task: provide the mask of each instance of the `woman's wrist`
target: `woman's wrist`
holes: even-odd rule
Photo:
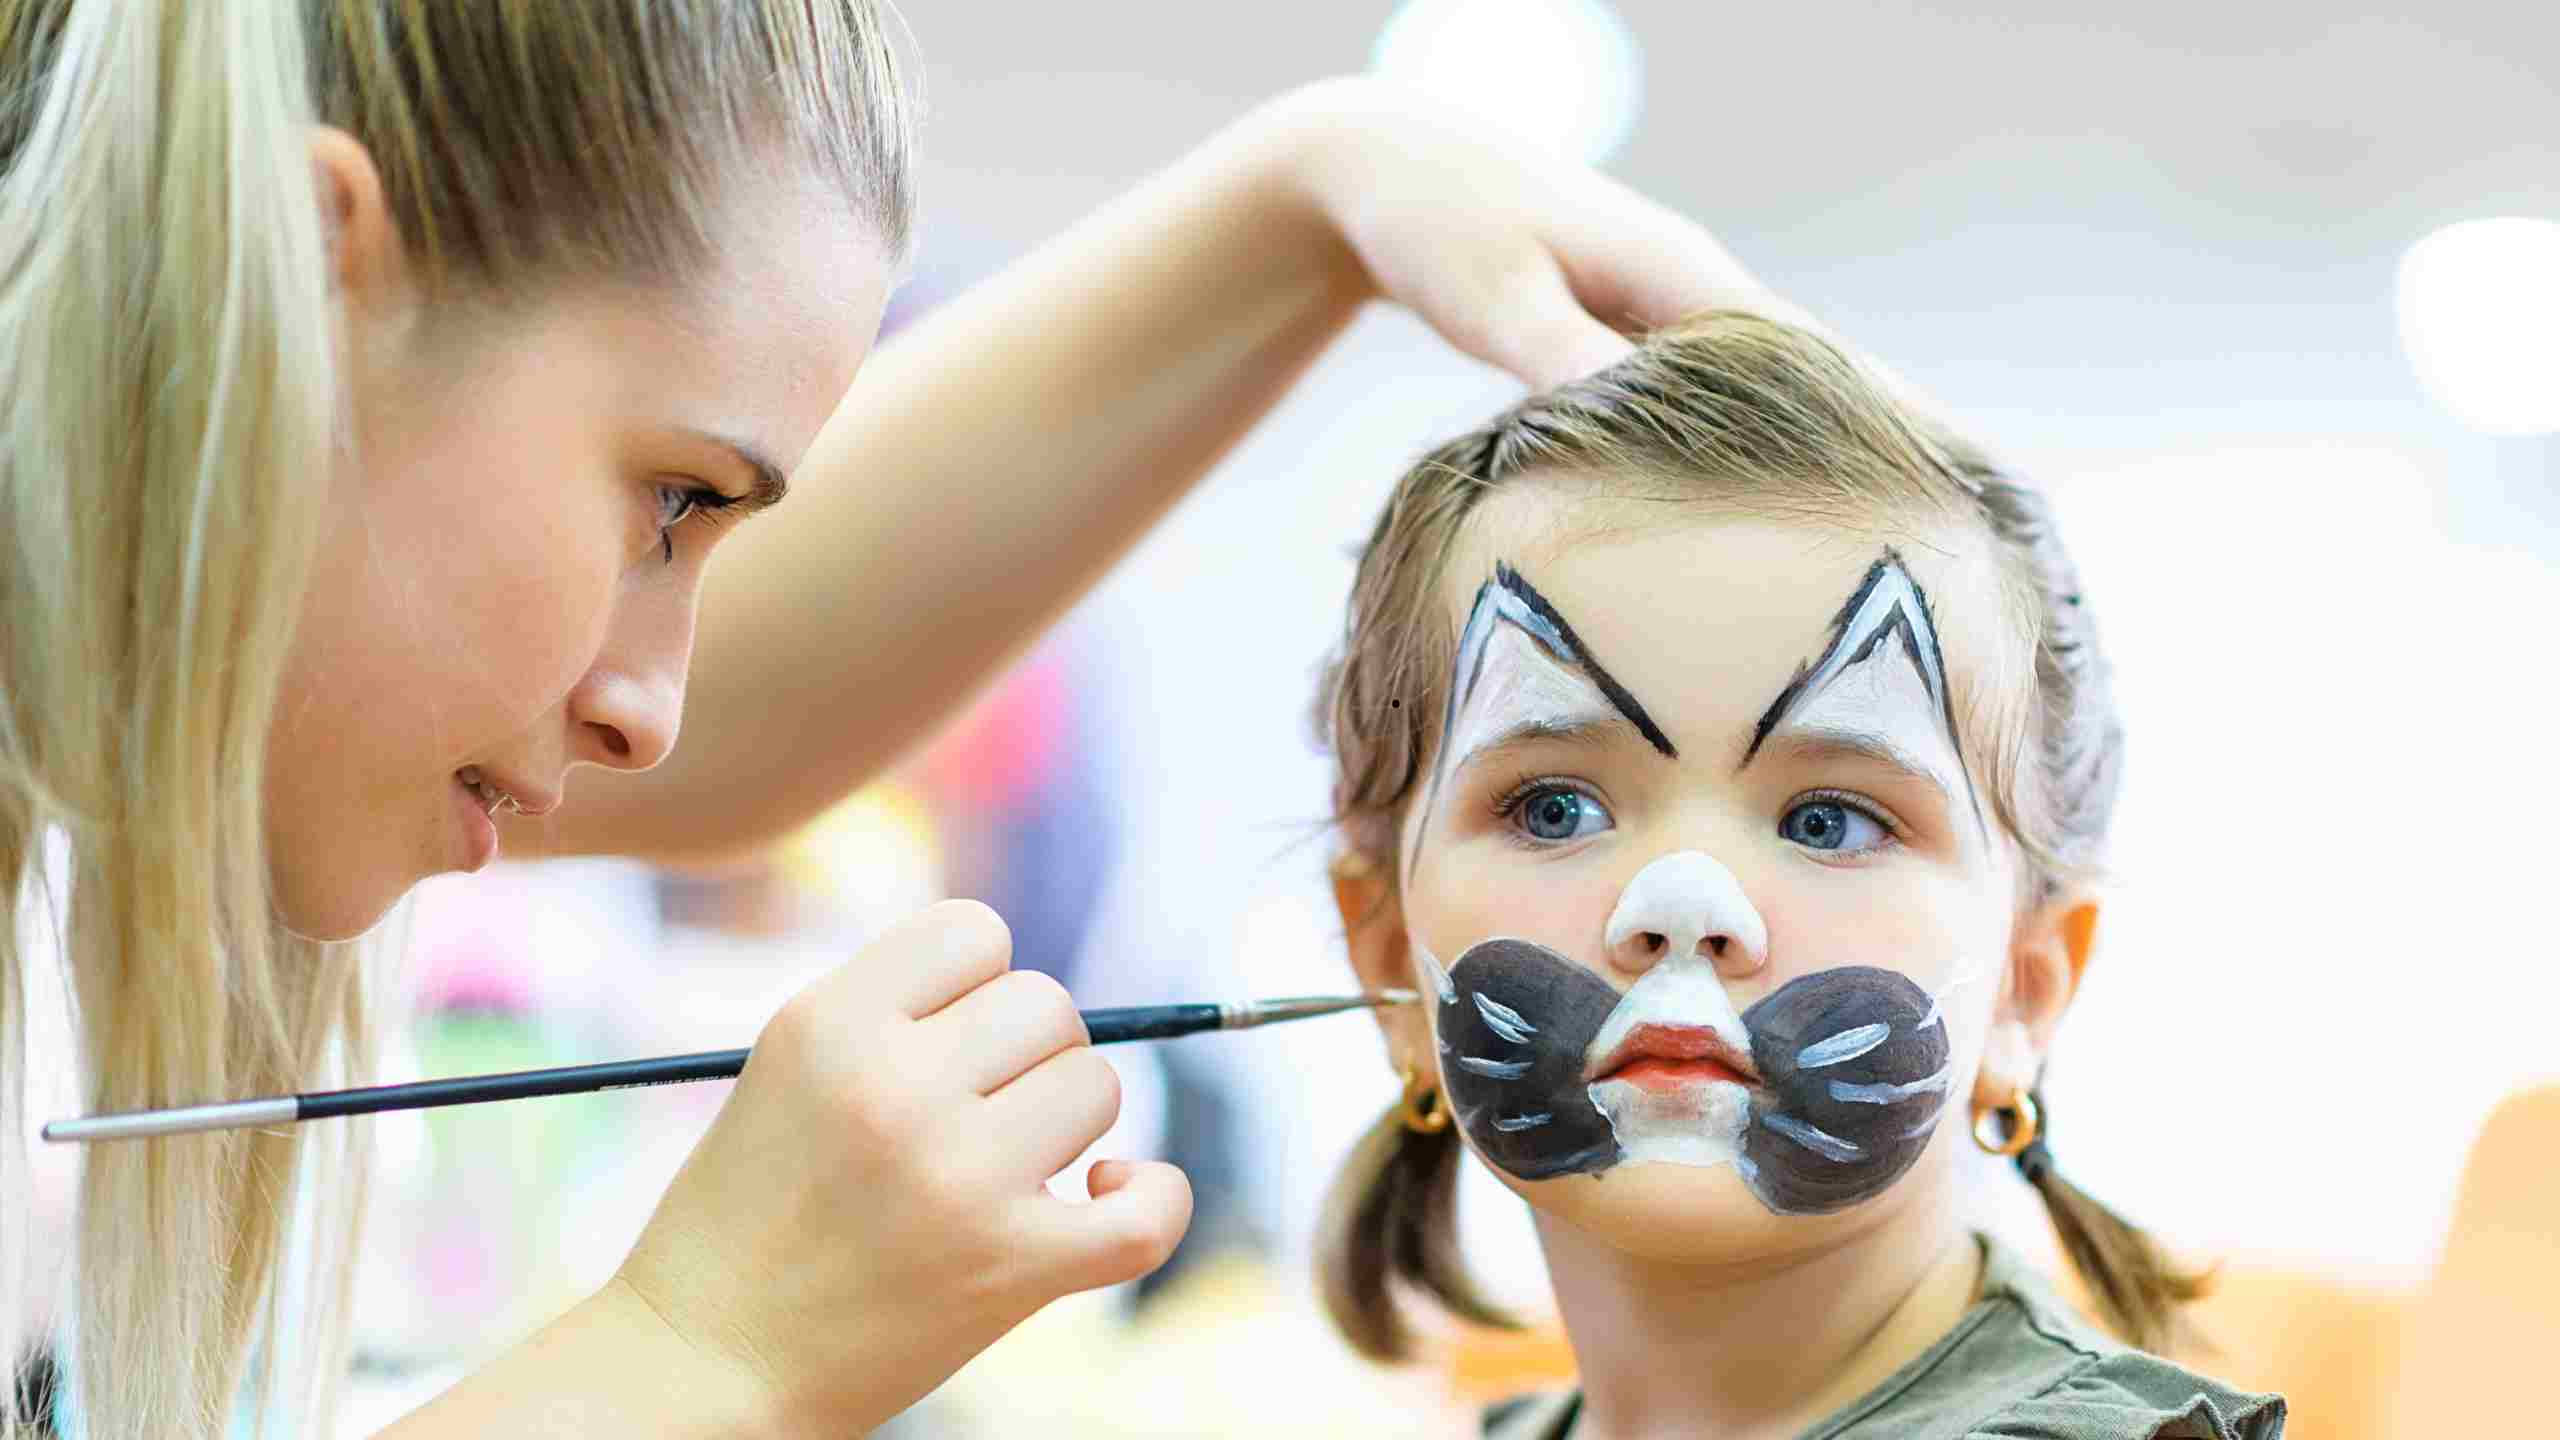
[[[497,1433],[602,1434],[669,1440],[760,1440],[800,1433],[772,1386],[737,1360],[707,1351],[678,1332],[633,1288],[618,1278],[382,1434],[379,1440],[437,1440],[441,1437]],[[852,1420],[822,1433],[861,1433],[884,1417]]]
[[[636,1388],[662,1388],[684,1421],[683,1434],[766,1437],[783,1433],[780,1396],[775,1386],[740,1358],[710,1348],[683,1334],[636,1286],[618,1274],[578,1308],[586,1313],[573,1317],[583,1333],[580,1340],[612,1366],[632,1374]]]
[[[1361,302],[1384,297],[1383,287],[1361,258],[1356,239],[1364,217],[1378,204],[1380,169],[1373,158],[1379,145],[1392,143],[1398,125],[1393,98],[1378,82],[1358,75],[1312,82],[1267,101],[1238,125],[1237,132],[1252,165],[1289,231],[1310,235],[1339,285],[1353,291]]]

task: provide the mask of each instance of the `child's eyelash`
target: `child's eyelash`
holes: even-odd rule
[[[1899,843],[1909,840],[1909,830],[1900,820],[1872,799],[1851,792],[1829,789],[1818,789],[1799,794],[1787,803],[1788,810],[1810,803],[1821,802],[1834,803],[1859,812],[1874,821]]]
[[[1565,790],[1597,800],[1597,796],[1585,785],[1550,774],[1527,773],[1521,776],[1492,800],[1489,809],[1494,820],[1509,820],[1531,796],[1546,790]]]

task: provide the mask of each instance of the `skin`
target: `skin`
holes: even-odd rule
[[[1369,985],[1420,985],[1415,946],[1447,958],[1488,935],[1514,935],[1553,948],[1623,993],[1657,961],[1642,947],[1606,948],[1602,930],[1625,884],[1652,859],[1677,850],[1702,850],[1730,869],[1768,927],[1766,957],[1730,952],[1717,973],[1738,1009],[1799,977],[1846,964],[1886,967],[1933,992],[1970,966],[1990,982],[1958,986],[1944,1001],[1957,1083],[1945,1118],[1913,1169],[1876,1197],[1826,1215],[1774,1215],[1730,1166],[1645,1163],[1533,1182],[1494,1172],[1532,1205],[1587,1393],[1579,1435],[1789,1435],[1867,1390],[1946,1331],[1971,1301],[1977,1276],[1960,1194],[1973,1155],[1964,1104],[2002,1104],[2033,1077],[2088,959],[2097,905],[2078,889],[2022,909],[2019,852],[2007,835],[1978,828],[1968,802],[1868,757],[1768,751],[1737,771],[1762,710],[1825,642],[1829,622],[1884,543],[1895,544],[1934,602],[1968,755],[1985,753],[1983,676],[2013,674],[1986,542],[1965,534],[1851,531],[1636,508],[1577,483],[1530,478],[1491,499],[1471,522],[1439,588],[1453,631],[1497,558],[1515,563],[1566,616],[1677,746],[1673,761],[1627,730],[1584,741],[1532,740],[1454,773],[1429,818],[1430,836],[1400,896],[1369,856],[1337,868],[1336,884],[1356,967]],[[1523,779],[1571,783],[1606,813],[1560,843],[1538,839],[1494,806]],[[1781,835],[1781,821],[1815,792],[1845,793],[1887,824],[1854,823],[1840,850],[1816,850]],[[1393,1064],[1435,1057],[1429,1006],[1384,1017]],[[1400,842],[1410,851],[1427,817],[1407,814]]]
[[[793,471],[866,357],[889,290],[889,266],[878,239],[811,176],[733,187],[716,199],[712,232],[727,240],[701,273],[658,287],[601,279],[554,288],[532,313],[501,317],[477,305],[431,305],[392,224],[369,159],[350,137],[333,133],[317,147],[329,178],[355,428],[331,487],[323,536],[270,744],[269,831],[287,923],[324,939],[360,934],[420,877],[465,863],[454,777],[465,765],[508,777],[521,796],[557,797],[573,764],[642,772],[667,757],[679,736],[701,581],[728,517],[706,509],[667,527],[706,488],[736,499],[753,492],[756,474],[718,435]]]
[[[791,833],[915,743],[1092,585],[1254,426],[1370,302],[1403,304],[1459,349],[1541,388],[1587,374],[1626,354],[1628,342],[1604,323],[1653,326],[1708,306],[1748,306],[1799,319],[1700,228],[1591,171],[1489,144],[1471,123],[1363,79],[1316,84],[1265,107],[1027,258],[935,311],[869,363],[795,476],[788,524],[751,524],[723,545],[708,577],[683,747],[650,773],[580,774],[573,802],[548,819],[505,825],[509,853],[619,853],[682,863],[717,863]]]
[[[805,179],[753,166],[712,202],[713,262],[668,286],[561,280],[496,311],[421,293],[362,146],[318,130],[311,154],[331,232],[350,435],[271,741],[267,820],[280,914],[308,935],[359,934],[419,878],[466,863],[454,772],[478,765],[538,804],[578,775],[578,794],[547,816],[502,819],[505,850],[714,861],[780,838],[855,788],[1020,650],[1222,457],[1371,299],[1406,303],[1456,346],[1542,386],[1590,373],[1629,345],[1597,316],[1642,327],[1721,303],[1785,312],[1704,231],[1583,169],[1505,153],[1421,103],[1356,80],[1313,87],[1253,114],[1156,180],[939,313],[867,365],[888,275],[867,228]],[[1009,970],[1010,936],[986,908],[958,901],[923,912],[787,1004],[612,1283],[388,1432],[408,1439],[532,1431],[643,1436],[861,1434],[895,1415],[1048,1300],[1154,1269],[1188,1224],[1188,1183],[1165,1164],[1097,1166],[1090,1203],[1059,1202],[1041,1186],[1111,1125],[1120,1097],[1063,990]],[[689,519],[660,550],[668,483],[743,493],[749,473],[698,431],[750,442],[790,475],[791,522],[721,530]]]

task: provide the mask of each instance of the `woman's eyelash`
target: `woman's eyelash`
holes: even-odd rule
[[[698,516],[707,524],[718,525],[725,518],[720,513],[740,503],[740,499],[706,486],[661,486],[662,491],[672,491],[682,506],[672,518],[661,519],[660,528],[663,557],[668,564],[673,562],[672,536],[677,526]]]

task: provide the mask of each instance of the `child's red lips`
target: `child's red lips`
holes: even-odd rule
[[[1720,1081],[1751,1086],[1761,1082],[1750,1057],[1736,1048],[1722,1034],[1704,1026],[1645,1023],[1636,1026],[1592,1068],[1588,1081],[1617,1079],[1649,1088],[1668,1088],[1684,1084]]]

